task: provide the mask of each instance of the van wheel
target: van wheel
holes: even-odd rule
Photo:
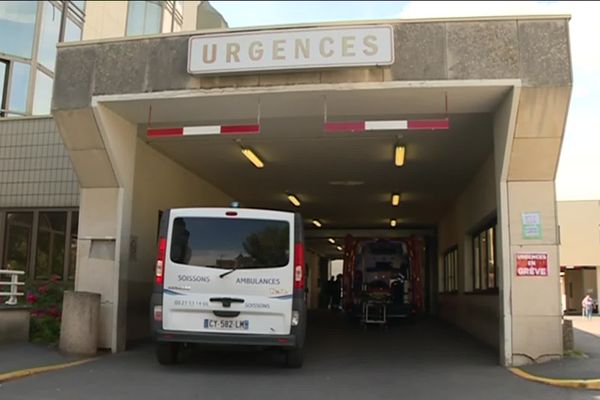
[[[285,351],[286,359],[286,366],[289,368],[298,368],[302,367],[303,363],[303,348],[293,348]]]
[[[165,342],[158,342],[156,349],[156,354],[158,362],[162,365],[170,365],[176,363],[179,350],[179,343]]]

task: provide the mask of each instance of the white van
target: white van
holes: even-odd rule
[[[303,361],[303,349],[306,327],[305,273],[303,228],[301,216],[297,213],[241,208],[183,208],[167,210],[162,214],[160,225],[154,289],[151,306],[154,335],[157,341],[157,357],[160,364],[175,363],[181,343],[195,343],[221,345],[277,346],[285,351],[287,366],[300,367]]]

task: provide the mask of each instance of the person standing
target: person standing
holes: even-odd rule
[[[591,294],[587,294],[583,299],[581,304],[582,306],[582,317],[589,319],[587,320],[591,320],[592,316],[594,301],[590,295]]]
[[[333,288],[334,284],[334,280],[333,276],[328,280],[326,281],[323,290],[324,304],[326,309],[330,309],[332,301]]]
[[[335,281],[333,283],[332,296],[331,309],[334,311],[339,311],[340,309],[341,300],[342,284],[342,274],[338,274]]]

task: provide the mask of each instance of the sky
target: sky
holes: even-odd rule
[[[378,19],[493,16],[507,15],[568,14],[572,16],[569,26],[573,74],[573,90],[556,181],[557,200],[581,200],[600,199],[600,125],[594,119],[600,111],[600,24],[598,17],[600,13],[600,2],[555,1],[507,1],[503,2],[419,1],[227,1],[211,1],[212,6],[224,16],[230,27],[238,27],[317,22]]]

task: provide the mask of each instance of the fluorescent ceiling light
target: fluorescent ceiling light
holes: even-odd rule
[[[405,159],[405,147],[398,144],[395,148],[395,165],[399,167],[404,165]]]
[[[334,244],[335,244],[335,240],[332,238],[330,238],[328,239],[329,243]]]
[[[392,205],[394,206],[398,206],[400,201],[400,195],[396,193],[393,193],[392,196]]]
[[[338,246],[336,247],[338,251],[343,251],[343,248],[340,246]]]
[[[396,227],[397,223],[396,219],[391,219],[390,222],[390,226],[392,227]]]
[[[288,196],[287,196],[289,200],[294,206],[299,207],[301,203],[300,202],[298,198],[294,195],[292,194],[288,194]]]
[[[314,226],[315,224],[315,226],[320,228],[321,226],[322,228],[322,225],[320,221],[316,219],[313,219],[312,222]]]
[[[260,169],[264,167],[264,163],[263,162],[251,149],[247,148],[242,148],[242,153],[255,167]]]

